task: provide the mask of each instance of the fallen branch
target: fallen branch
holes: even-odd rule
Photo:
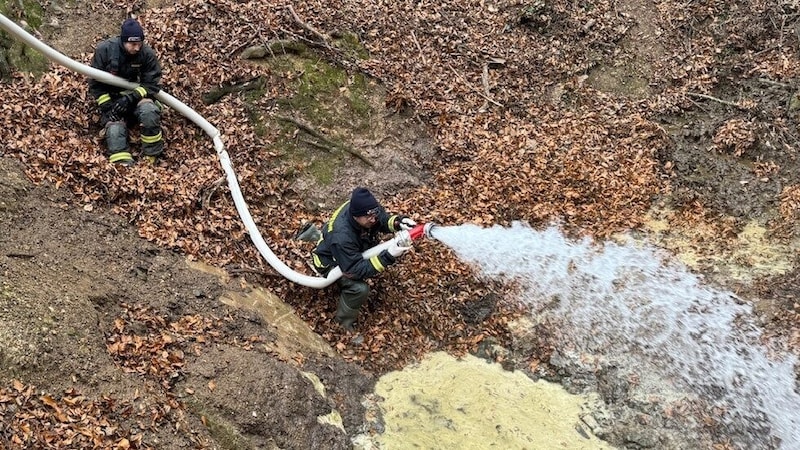
[[[318,131],[309,124],[299,119],[292,117],[279,115],[275,115],[276,119],[281,121],[288,122],[292,123],[301,130],[312,136],[325,142],[332,146],[336,147],[336,144],[331,141],[320,132]]]
[[[721,104],[737,108],[743,110],[749,109],[736,103],[720,99],[709,95],[689,92],[685,94],[691,97],[700,98],[708,100],[717,102]]]
[[[765,78],[758,78],[759,82],[776,86],[784,88],[791,88],[793,87],[789,84],[783,83],[775,81]]]
[[[486,100],[500,107],[504,107],[504,105],[498,102],[472,86],[469,81],[460,74],[450,65],[448,65],[452,72],[458,77],[471,89]]]
[[[358,151],[347,146],[333,141],[329,139],[310,125],[298,119],[292,117],[276,115],[275,118],[278,120],[292,123],[300,129],[315,138],[321,141],[331,148],[338,148],[346,152],[359,159],[369,166],[374,168],[374,164],[368,160]]]
[[[302,20],[296,13],[291,5],[287,5],[286,8],[291,14],[294,20],[304,29],[311,33],[317,37],[323,42],[326,47],[331,48],[328,44],[329,38],[328,36],[323,34],[317,30],[312,26]]]
[[[489,78],[488,71],[488,63],[483,64],[481,79],[485,95],[488,97],[490,94]],[[480,109],[485,111],[488,107],[488,100],[486,100]]]
[[[4,256],[11,258],[22,258],[27,259],[34,258],[37,256],[36,254],[24,253],[10,252],[12,253],[8,253]]]
[[[207,105],[212,104],[220,100],[221,98],[230,93],[253,90],[259,90],[264,88],[266,81],[264,77],[258,77],[256,78],[245,82],[237,83],[233,83],[210,91],[202,96],[203,103]]]
[[[215,181],[205,192],[201,201],[201,205],[203,209],[207,208],[211,198],[216,191],[226,182],[226,177],[221,177]]]
[[[268,272],[262,270],[247,268],[226,268],[226,272],[231,276],[246,273],[254,274],[259,275],[266,277],[279,278],[284,277],[278,273]]]
[[[307,51],[308,47],[304,43],[293,40],[272,40],[263,44],[251,46],[243,50],[240,56],[243,59],[260,59],[268,56],[275,57],[276,55],[291,54],[300,55]]]
[[[323,143],[318,142],[310,139],[301,139],[301,142],[329,153],[333,152],[336,149],[332,147]]]
[[[422,62],[424,66],[427,66],[427,61],[425,57],[421,47],[419,43],[413,30],[411,30],[411,35],[413,40],[420,55]]]

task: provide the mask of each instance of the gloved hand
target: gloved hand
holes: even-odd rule
[[[401,230],[409,230],[416,226],[417,224],[414,220],[407,216],[401,215],[397,217],[397,220],[399,224]]]
[[[127,115],[129,109],[131,104],[131,97],[128,95],[123,95],[116,100],[112,106],[110,112],[110,116],[120,120]]]
[[[101,123],[104,124],[111,121],[116,121],[120,120],[113,112],[115,102],[109,100],[99,106],[101,114]]]
[[[413,246],[401,246],[396,242],[387,249],[387,250],[393,257],[398,258],[405,254],[405,253],[413,248]]]

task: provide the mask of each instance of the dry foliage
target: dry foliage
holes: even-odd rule
[[[248,122],[251,111],[241,96],[231,94],[208,106],[201,95],[220,85],[270,75],[268,68],[237,59],[240,50],[273,39],[300,39],[313,45],[320,55],[351,71],[361,71],[385,83],[389,108],[413,108],[436,141],[439,162],[430,186],[383,197],[390,210],[412,213],[419,220],[450,224],[469,222],[488,225],[523,219],[535,226],[558,220],[568,231],[603,236],[638,226],[654,198],[669,190],[669,164],[658,159],[672,144],[654,118],[694,106],[688,93],[710,93],[721,78],[720,57],[746,76],[785,80],[798,76],[797,52],[783,42],[789,33],[772,25],[798,9],[794,4],[760,0],[736,2],[658,1],[659,25],[674,34],[660,38],[665,54],[652,68],[652,83],[659,93],[640,101],[593,91],[581,76],[593,66],[613,58],[615,45],[636,23],[630,16],[618,12],[616,1],[576,2],[553,0],[534,11],[519,1],[408,0],[367,2],[345,0],[297,2],[293,9],[307,24],[329,36],[344,31],[355,32],[370,56],[359,60],[331,45],[320,45],[319,37],[299,25],[283,4],[270,1],[178,0],[174,6],[148,11],[140,18],[163,65],[165,90],[199,112],[220,130],[255,221],[272,250],[293,269],[304,272],[309,247],[292,239],[300,220],[323,220],[327,217],[305,209],[302,198],[290,188],[291,173],[303,167],[287,167]],[[211,190],[222,173],[211,143],[198,128],[171,110],[165,113],[169,157],[157,166],[137,165],[129,169],[108,165],[83,77],[55,66],[38,81],[19,75],[3,92],[0,153],[12,155],[25,162],[30,179],[72,191],[81,207],[110,206],[137,227],[142,237],[220,267],[240,267],[272,273],[249,240],[226,188]],[[396,368],[428,350],[469,351],[488,336],[504,343],[509,336],[505,324],[519,312],[508,289],[480,279],[440,243],[425,242],[373,284],[376,293],[362,314],[363,345],[353,346],[348,335],[331,325],[334,292],[307,289],[273,277],[262,280],[348,358],[377,373]],[[213,324],[199,317],[181,325],[155,321],[153,331],[144,337],[130,332],[121,316],[107,347],[125,369],[153,375],[168,388],[171,374],[181,369],[181,358],[174,341],[212,333]],[[740,155],[756,143],[754,123],[734,117],[717,130],[714,141],[719,150]],[[37,419],[61,422],[53,408],[23,387],[0,393],[0,406],[29,404]],[[468,323],[463,312],[493,293],[500,293],[495,312],[487,321]],[[272,101],[292,94],[270,85],[255,107],[270,115]],[[98,447],[135,446],[136,436],[108,433]],[[796,191],[786,191],[780,209],[793,218],[798,205]],[[102,417],[104,405],[83,405],[100,412],[86,416],[86,429],[99,426],[89,417]],[[73,439],[90,439],[70,421]],[[69,414],[69,393],[58,404],[62,414]],[[27,444],[28,435],[13,438]]]

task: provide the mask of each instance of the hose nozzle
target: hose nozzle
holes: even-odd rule
[[[436,226],[434,223],[427,223],[423,224],[419,224],[411,229],[409,233],[412,240],[416,240],[422,238],[422,237],[431,238],[433,237],[431,233],[432,229]]]

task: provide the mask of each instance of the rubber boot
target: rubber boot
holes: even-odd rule
[[[338,282],[341,292],[339,304],[336,315],[336,320],[341,326],[349,331],[353,331],[356,318],[361,307],[369,295],[369,287],[367,283],[361,280],[354,280],[343,277]]]
[[[359,310],[348,307],[344,300],[345,299],[340,298],[338,308],[335,317],[336,322],[343,327],[346,331],[354,331],[354,326]]]
[[[310,242],[318,242],[321,236],[321,231],[315,226],[313,222],[306,222],[297,233],[295,237],[298,240]]]

